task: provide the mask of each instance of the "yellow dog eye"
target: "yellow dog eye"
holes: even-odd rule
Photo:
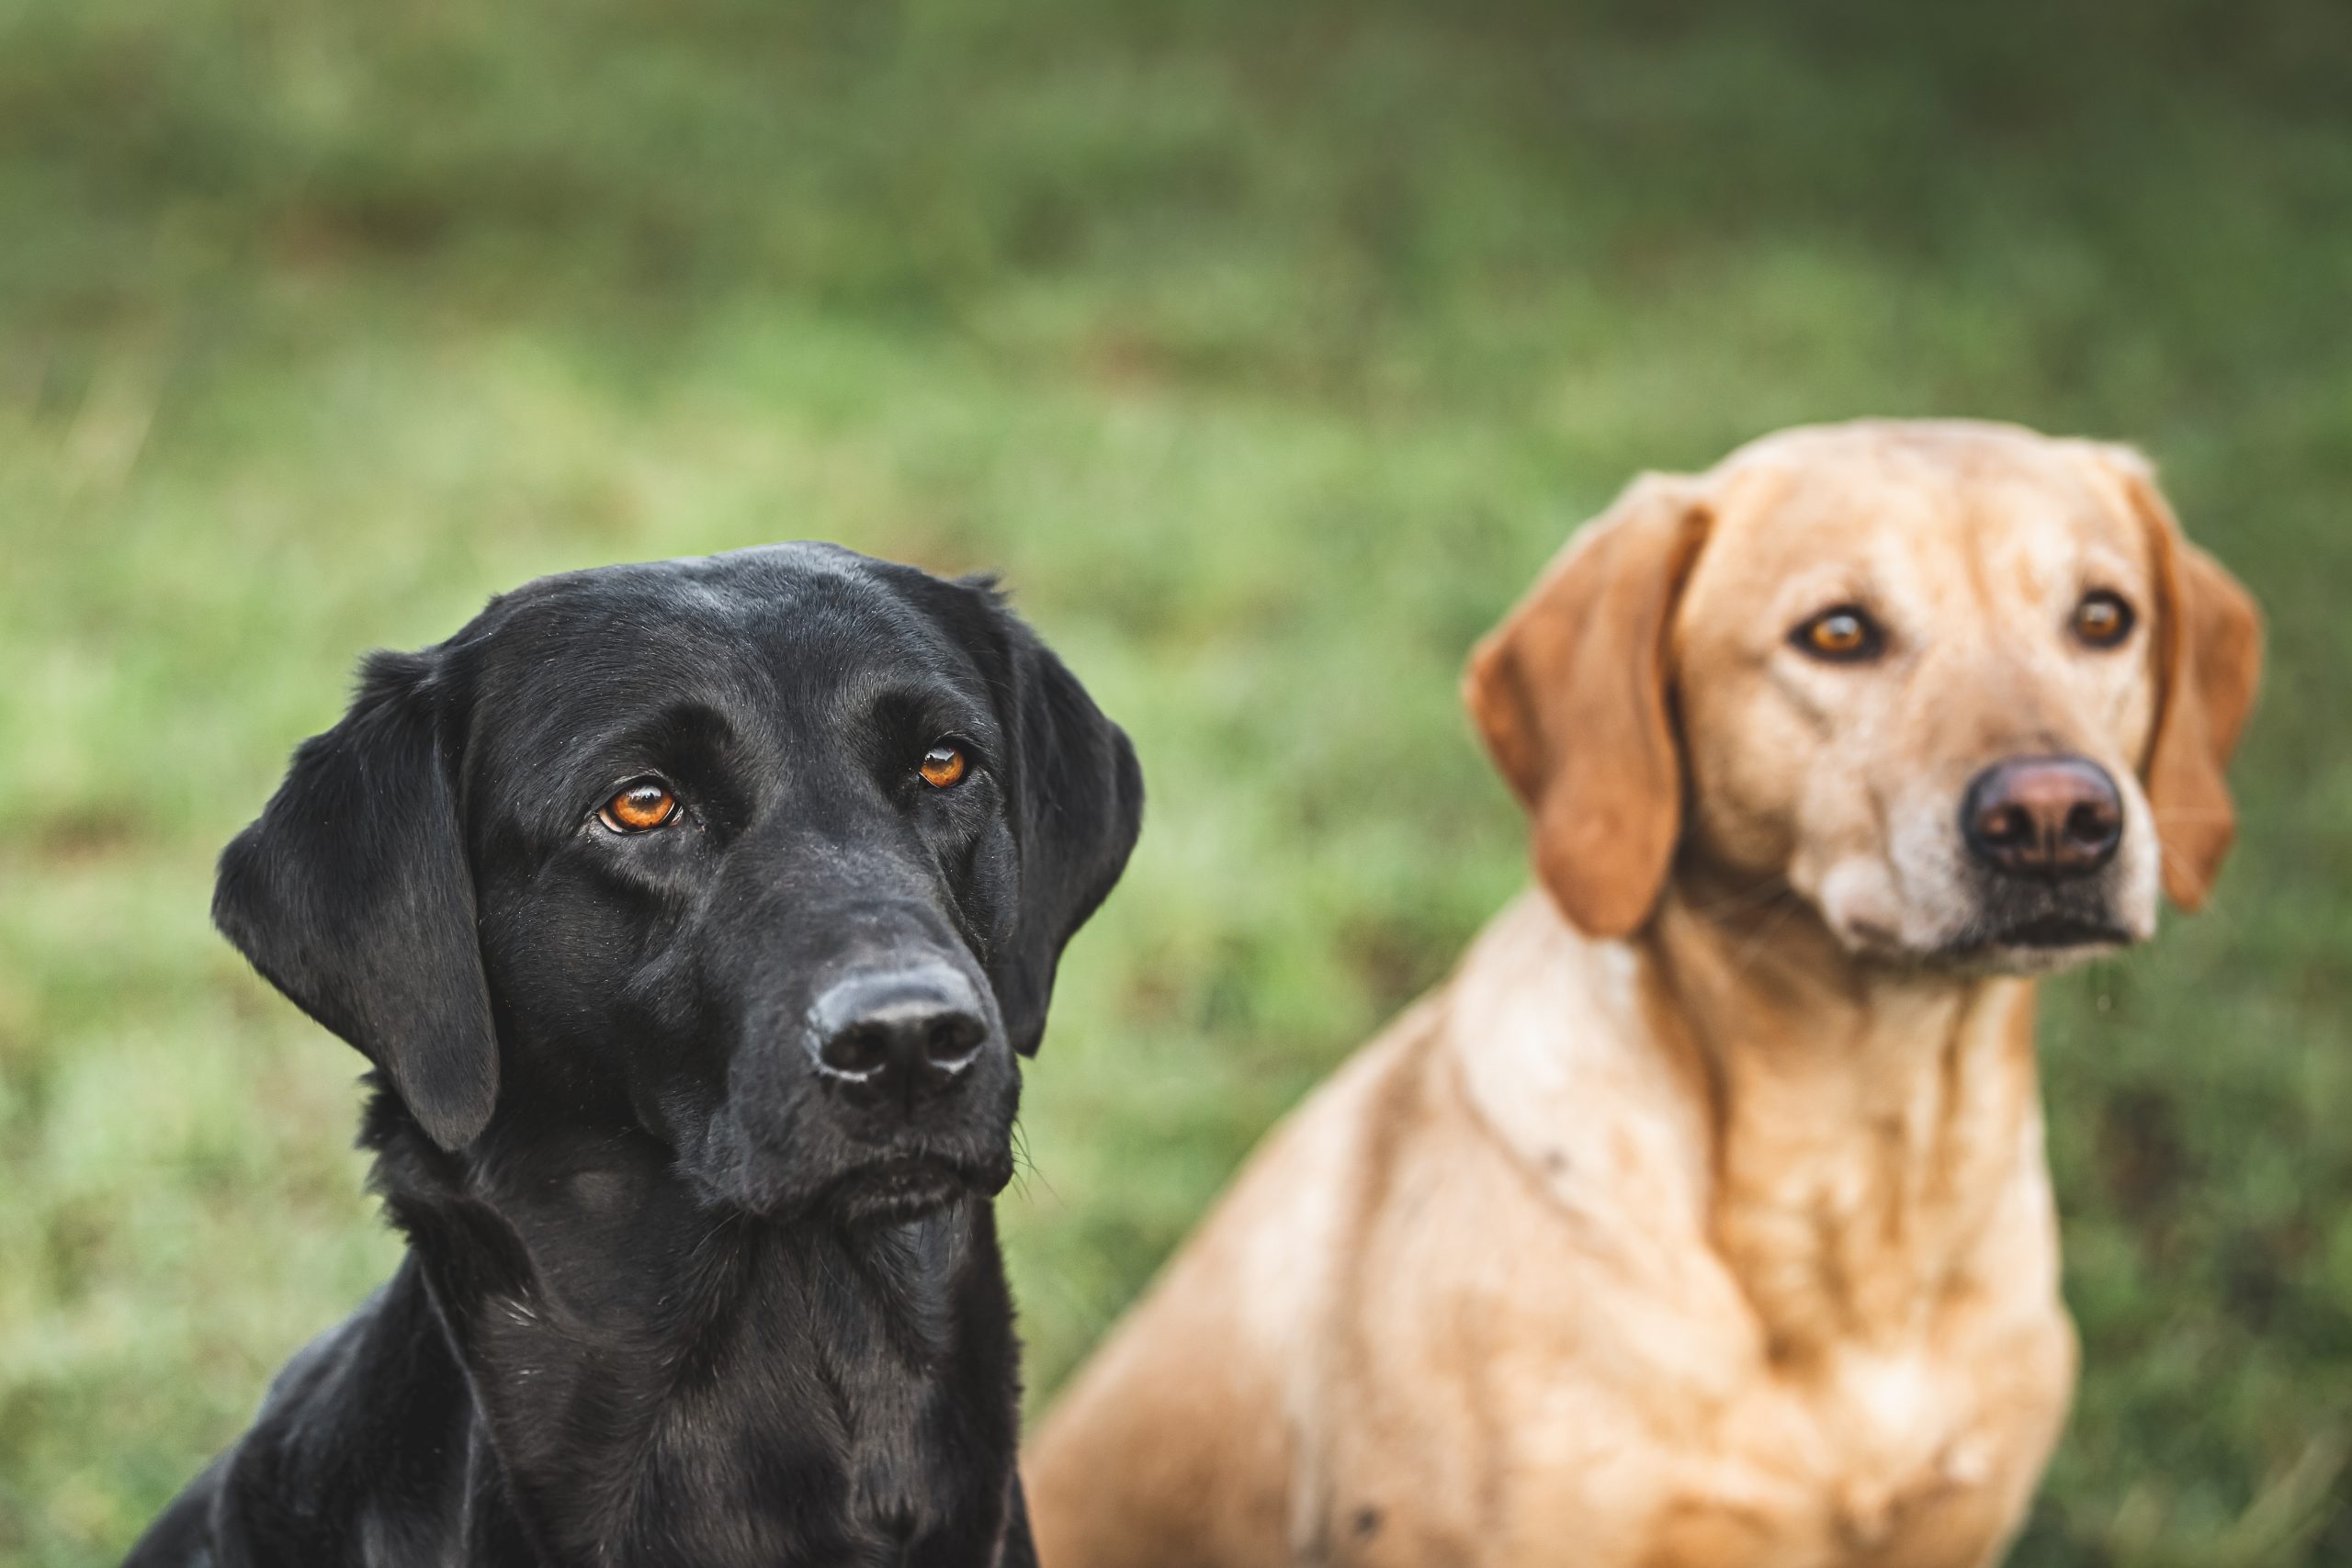
[[[2118,646],[2128,637],[2135,623],[2132,607],[2119,595],[2104,590],[2086,594],[2075,608],[2071,622],[2075,636],[2086,645],[2094,649],[2109,649]]]
[[[1874,657],[1883,647],[1884,636],[1875,621],[1860,606],[1846,604],[1826,609],[1796,627],[1790,639],[1799,649],[1821,660],[1838,662],[1858,661]]]
[[[965,754],[960,749],[953,745],[943,743],[934,746],[926,752],[921,762],[919,771],[925,783],[935,788],[945,789],[956,784],[967,774],[967,763]]]
[[[668,788],[656,781],[642,781],[625,787],[600,808],[598,817],[605,826],[616,832],[629,834],[644,832],[665,825],[676,816],[679,805]]]

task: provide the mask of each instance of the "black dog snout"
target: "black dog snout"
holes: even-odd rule
[[[824,990],[811,1009],[809,1044],[819,1072],[829,1078],[885,1090],[944,1088],[972,1065],[987,1043],[989,1029],[979,997],[968,980],[944,964],[852,976]]]
[[[2110,775],[2098,764],[2076,755],[2009,758],[1984,770],[1972,781],[1963,798],[1962,826],[1965,841],[1975,859],[2006,875],[2056,880],[2090,874],[2107,864],[2121,841],[2123,802]]]

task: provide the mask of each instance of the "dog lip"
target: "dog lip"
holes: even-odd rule
[[[1009,1168],[1000,1179],[981,1163],[940,1152],[899,1152],[854,1167],[834,1179],[825,1198],[828,1205],[850,1219],[902,1221],[941,1209],[966,1194],[991,1196],[1010,1179]]]
[[[2111,920],[2064,915],[2042,915],[1992,931],[1969,945],[1977,950],[1998,948],[2052,949],[2089,946],[2122,946],[2133,941],[2132,933]]]

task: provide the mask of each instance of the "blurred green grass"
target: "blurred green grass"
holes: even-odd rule
[[[257,984],[205,925],[210,855],[264,799],[293,742],[333,720],[359,651],[437,638],[494,591],[545,570],[817,535],[946,570],[995,567],[1139,742],[1154,799],[1128,882],[1074,950],[1024,1116],[1031,1170],[1003,1206],[1036,1395],[1051,1392],[1275,1114],[1447,962],[1521,876],[1517,820],[1454,711],[1458,660],[1568,529],[1638,467],[1693,467],[1772,425],[1860,413],[1982,413],[2145,443],[2194,531],[2253,583],[2274,616],[2272,675],[2240,770],[2245,840],[2213,909],[2142,953],[2055,986],[2044,1011],[2052,1140],[2087,1371],[2076,1417],[2016,1562],[2181,1568],[2352,1562],[2352,722],[2346,717],[2352,455],[2352,12],[2324,1],[1983,4],[1248,5],[1239,0],[506,1],[4,0],[0,52],[0,1565],[103,1564],[245,1416],[272,1367],[390,1266],[349,1144],[356,1060]]]

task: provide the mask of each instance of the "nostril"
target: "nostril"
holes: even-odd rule
[[[953,1013],[939,1019],[926,1032],[923,1043],[924,1055],[933,1066],[945,1072],[957,1072],[969,1065],[984,1039],[985,1030],[981,1021],[967,1014]]]
[[[2032,826],[2028,813],[2021,807],[2011,805],[1996,806],[1981,818],[1980,835],[1987,844],[2001,847],[2023,845],[2032,839]]]
[[[2104,802],[2084,801],[2074,806],[2067,814],[2064,831],[2067,838],[2072,843],[2088,850],[2101,849],[2113,842],[2120,831],[2120,815]]]
[[[871,1025],[854,1025],[827,1038],[820,1046],[819,1056],[822,1066],[844,1077],[862,1080],[886,1069],[889,1066],[890,1048],[888,1030]]]

